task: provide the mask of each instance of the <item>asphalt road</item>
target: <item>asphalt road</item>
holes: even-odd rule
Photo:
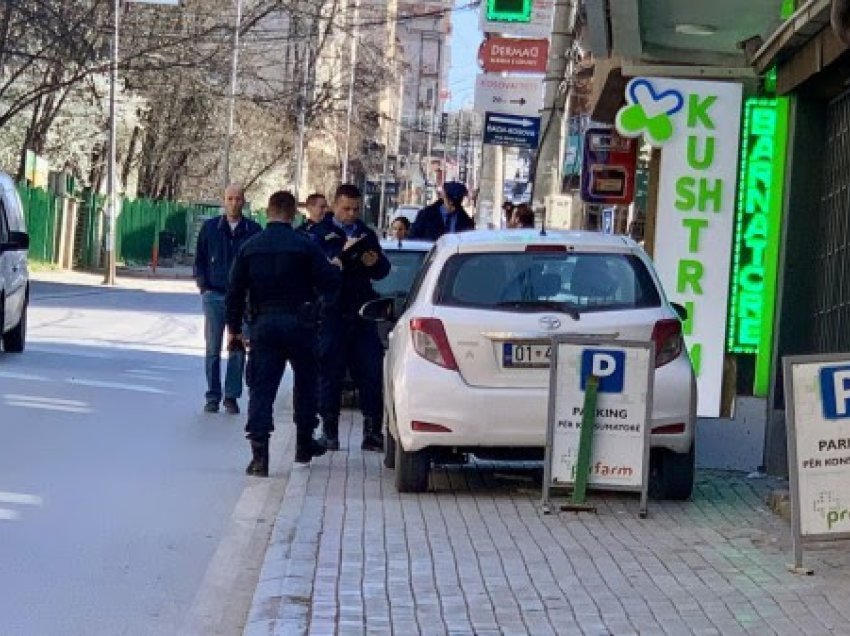
[[[118,289],[103,288],[94,276],[46,274],[33,284],[27,351],[21,355],[0,354],[0,634],[7,636],[240,633],[283,484],[279,457],[277,480],[253,480],[242,475],[249,451],[242,430],[245,416],[204,415],[203,340],[200,300],[188,281],[124,281]]]

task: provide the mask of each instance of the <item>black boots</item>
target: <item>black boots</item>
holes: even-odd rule
[[[322,418],[322,425],[326,449],[330,451],[337,451],[340,447],[338,433],[339,422],[338,417],[329,416]]]
[[[246,469],[246,474],[251,476],[264,477],[268,477],[269,471],[269,438],[261,441],[250,439],[250,443],[252,452],[252,459]]]
[[[295,462],[301,464],[309,464],[312,458],[324,455],[327,449],[324,441],[318,441],[313,438],[311,430],[310,434],[303,435],[299,432],[297,435],[295,459]]]
[[[384,439],[382,429],[382,421],[369,418],[364,418],[363,425],[363,440],[361,446],[361,450],[374,451],[384,451]]]

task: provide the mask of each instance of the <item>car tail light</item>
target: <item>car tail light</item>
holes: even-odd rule
[[[457,371],[458,367],[442,323],[439,319],[431,318],[413,318],[410,323],[414,349],[422,357],[430,362],[450,370]]]
[[[683,434],[685,431],[685,423],[677,423],[673,424],[667,425],[652,429],[651,432],[654,435],[666,435]]]
[[[527,245],[525,249],[526,252],[563,252],[567,251],[566,245],[550,244],[537,244],[535,245]]]
[[[450,428],[442,425],[424,422],[417,421],[413,421],[411,427],[413,431],[424,432],[452,432]]]
[[[681,354],[683,347],[683,339],[681,322],[677,319],[667,319],[656,322],[652,334],[652,339],[655,345],[655,367],[658,368],[674,360]]]

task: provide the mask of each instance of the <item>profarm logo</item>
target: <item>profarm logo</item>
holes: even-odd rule
[[[831,531],[838,526],[845,527],[850,531],[850,510],[837,499],[832,492],[826,491],[822,491],[815,500],[813,504],[814,510],[824,518],[827,525],[827,529]]]

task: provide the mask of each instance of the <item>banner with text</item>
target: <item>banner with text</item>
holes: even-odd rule
[[[698,81],[663,78],[635,78],[628,83],[627,105],[620,110],[616,119],[617,130],[624,136],[643,136],[649,144],[662,149],[659,182],[654,260],[668,298],[687,307],[688,318],[684,325],[685,338],[698,381],[698,415],[705,417],[719,417],[726,338],[726,315],[735,212],[742,99],[742,86],[737,83]]]

